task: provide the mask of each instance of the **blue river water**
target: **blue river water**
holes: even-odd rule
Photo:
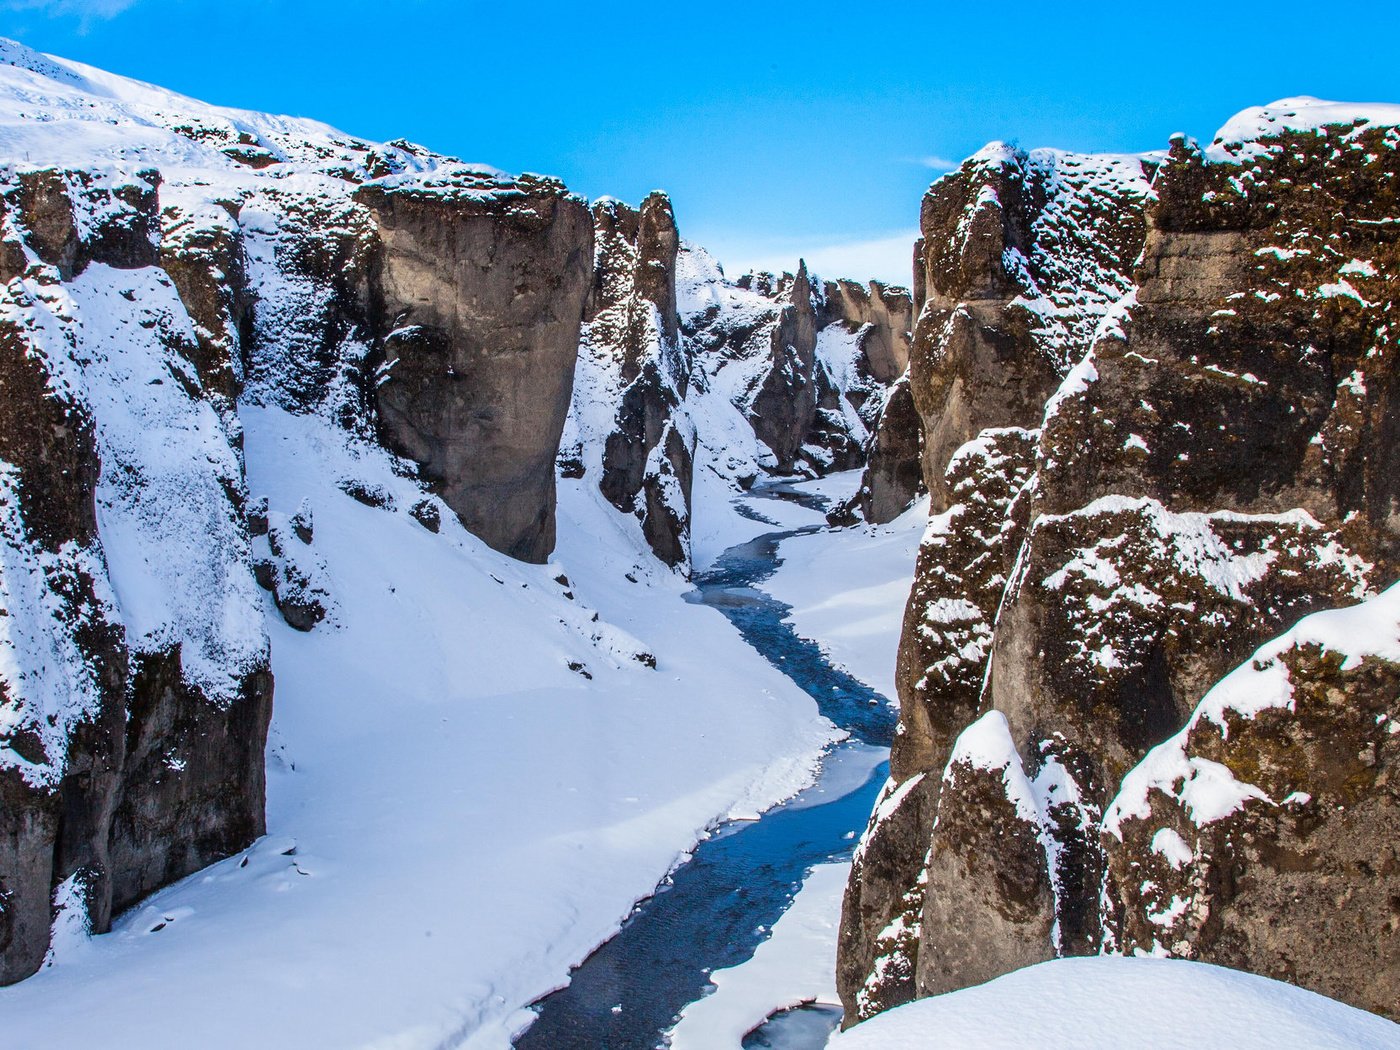
[[[696,576],[690,600],[722,612],[757,651],[813,697],[823,714],[851,735],[824,755],[820,776],[812,787],[755,820],[722,824],[650,897],[639,903],[620,931],[574,969],[568,986],[535,1004],[538,1018],[515,1042],[516,1050],[656,1050],[683,1007],[703,996],[709,987],[709,972],[746,961],[790,903],[812,865],[849,858],[887,774],[887,757],[895,715],[884,697],[829,663],[816,644],[798,636],[784,618],[789,608],[754,587],[777,568],[781,540],[812,529],[770,533],[729,549],[710,570]],[[801,1050],[822,1046],[841,1015],[828,1007],[808,1007],[780,1013],[745,1039],[744,1046]]]

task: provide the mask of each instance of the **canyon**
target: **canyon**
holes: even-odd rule
[[[1400,754],[1400,427],[1393,306],[1400,269],[1400,108],[1289,100],[1236,116],[1207,147],[1180,136],[1155,154],[1095,155],[991,145],[933,183],[923,200],[910,289],[794,270],[733,276],[682,233],[670,198],[584,200],[556,179],[471,165],[403,140],[374,144],[306,120],[226,110],[0,40],[0,602],[0,985],[0,1011],[52,1038],[71,996],[155,1046],[163,1036],[124,982],[196,981],[194,997],[238,981],[237,1007],[312,1045],[505,1046],[535,1019],[531,1011],[703,842],[799,793],[842,748],[777,646],[763,660],[720,618],[687,602],[692,577],[723,608],[726,562],[771,533],[859,544],[921,530],[895,666],[899,721],[865,833],[822,854],[851,859],[835,961],[845,1026],[1065,956],[1164,955],[1247,970],[1400,1020],[1400,802],[1389,772]],[[764,498],[776,481],[839,479],[820,525]],[[313,995],[302,986],[337,951],[364,964]],[[855,713],[841,727],[884,743]],[[361,1002],[328,1022],[342,992]],[[231,960],[195,976],[210,951]]]

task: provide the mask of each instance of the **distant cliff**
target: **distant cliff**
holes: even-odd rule
[[[692,561],[691,528],[695,479],[717,481],[710,498],[726,500],[765,474],[812,476],[863,467],[873,447],[873,432],[887,399],[907,366],[913,304],[905,289],[814,279],[799,260],[796,274],[745,274],[731,280],[704,250],[681,239],[670,200],[658,191],[636,209],[611,199],[597,202],[593,209],[596,245],[593,286],[580,350],[577,385],[560,457],[562,471],[594,479],[612,506],[636,517],[653,552],[669,565],[688,573]],[[915,494],[912,487],[904,494],[882,492],[882,505],[905,507]]]

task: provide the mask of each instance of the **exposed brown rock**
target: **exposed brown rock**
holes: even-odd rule
[[[253,300],[247,282],[242,235],[235,218],[225,209],[217,206],[193,215],[172,206],[162,210],[163,230],[160,248],[160,266],[173,280],[184,306],[195,323],[198,353],[194,362],[206,395],[219,400],[221,409],[231,412],[243,386],[244,369],[243,348],[251,339]]]
[[[477,185],[365,184],[354,196],[373,213],[382,246],[374,283],[383,324],[381,368],[375,393],[386,438],[395,450],[413,459],[470,531],[497,549],[526,561],[543,562],[554,546],[554,462],[570,397],[581,321],[592,274],[592,222],[584,205],[555,181],[525,177],[505,187],[485,178]]]
[[[991,148],[934,184],[924,198],[921,214],[923,252],[915,271],[921,275],[920,307],[911,354],[911,389],[924,424],[924,472],[936,514],[951,503],[941,478],[951,454],[986,427],[1037,426],[1045,402],[1069,367],[1087,349],[1100,316],[1131,284],[1127,274],[1141,249],[1145,230],[1141,212],[1147,192],[1146,172],[1138,161],[1021,153],[1005,148]]]
[[[690,555],[689,534],[695,435],[682,419],[681,402],[688,386],[691,360],[681,338],[676,302],[676,264],[680,240],[669,198],[653,192],[637,211],[614,200],[594,204],[595,240],[594,284],[582,351],[600,357],[599,365],[623,385],[611,433],[605,439],[599,488],[617,509],[637,514],[649,546],[667,565],[687,569]]]
[[[825,283],[825,313],[861,334],[859,346],[871,377],[879,384],[887,386],[899,378],[907,368],[910,354],[913,324],[913,305],[907,289],[888,287],[874,280],[863,286],[854,281],[842,279]]]
[[[818,393],[814,375],[817,322],[812,289],[804,262],[787,292],[787,302],[781,309],[771,336],[771,365],[753,402],[748,418],[756,435],[773,452],[779,472],[790,472],[795,468],[809,427],[817,411]]]
[[[1117,803],[1130,813],[1112,815],[1103,838],[1107,861],[1103,916],[1109,945],[1121,952],[1165,950],[1173,955],[1240,968],[1302,985],[1355,1006],[1395,1017],[1400,999],[1400,861],[1394,832],[1400,825],[1400,795],[1394,782],[1400,755],[1400,664],[1372,656],[1355,659],[1306,641],[1247,665],[1239,674],[1282,671],[1289,694],[1275,695],[1263,675],[1246,698],[1273,704],[1251,717],[1226,708],[1222,722],[1201,716],[1157,758],[1164,773],[1206,774],[1200,764],[1214,763],[1242,797],[1239,807],[1222,815],[1192,808],[1183,778],[1165,783],[1150,761],[1136,773],[1150,784]]]
[[[860,495],[861,514],[866,521],[878,524],[891,521],[906,509],[924,488],[922,472],[922,422],[915,407],[907,376],[903,376],[890,387],[876,421]]]
[[[837,988],[852,1023],[915,999],[919,936],[926,884],[925,863],[938,783],[917,775],[902,782],[890,779],[882,791],[853,861],[852,872],[844,894],[840,926],[841,951],[837,961]]]
[[[111,820],[112,911],[124,909],[156,889],[241,850],[266,831],[264,747],[272,708],[273,680],[269,669],[256,670],[242,680],[242,695],[227,705],[213,702],[182,680],[179,648],[158,654],[137,656],[132,665],[132,698],[126,721],[126,752],[121,800]],[[94,932],[104,932],[108,924],[94,916]]]
[[[1394,349],[1384,336],[1399,264],[1392,232],[1399,178],[1393,132],[1363,122],[1317,133],[1282,132],[1228,162],[1178,140],[1156,174],[1150,201],[1120,162],[987,154],[935,185],[924,203],[925,296],[910,368],[935,511],[950,510],[924,544],[905,624],[899,672],[903,708],[892,767],[896,782],[939,776],[966,726],[989,710],[1004,719],[1033,804],[1013,818],[951,795],[929,801],[940,831],[922,849],[938,857],[943,829],[958,829],[973,861],[935,865],[870,855],[886,871],[903,867],[907,896],[925,895],[917,943],[895,951],[859,984],[865,1003],[907,995],[907,969],[918,972],[920,995],[994,977],[1001,970],[1053,955],[1148,947],[1162,930],[1145,916],[1162,913],[1188,882],[1193,896],[1185,915],[1157,944],[1394,1011],[1394,992],[1362,974],[1383,967],[1391,949],[1361,942],[1341,901],[1358,904],[1370,924],[1391,922],[1368,860],[1341,843],[1345,835],[1393,839],[1395,811],[1384,780],[1354,779],[1358,825],[1327,824],[1325,862],[1285,814],[1247,806],[1238,822],[1189,836],[1165,800],[1153,801],[1151,828],[1169,827],[1196,851],[1174,880],[1149,856],[1151,833],[1125,825],[1124,839],[1100,838],[1100,819],[1124,777],[1156,745],[1177,732],[1212,685],[1263,641],[1298,619],[1396,579]],[[1379,760],[1365,677],[1342,683],[1311,666],[1304,677],[1328,680],[1333,714],[1270,722],[1189,746],[1255,784],[1253,762],[1268,761],[1285,739],[1313,764],[1297,775],[1322,781]],[[991,424],[1045,422],[1014,485],[1005,471],[977,471],[962,495],[944,468],[953,446]],[[883,913],[841,938],[842,991],[849,1010],[860,1010],[853,971],[871,961]],[[1034,895],[1015,874],[1029,871],[1022,826],[1035,826],[1043,863]],[[1045,197],[1047,163],[1080,183]],[[1093,351],[1041,410],[1050,385],[1092,344]],[[1017,909],[1032,896],[1052,901],[1054,943],[1043,911]],[[1098,910],[1105,871],[1112,886],[1109,913]],[[1093,305],[1063,313],[1078,288]]]
[[[1051,935],[1057,915],[1039,823],[1032,811],[1029,789],[1014,752],[992,767],[955,752],[944,776],[928,860],[917,970],[917,993],[933,995],[984,982],[1009,971],[1054,957]],[[1004,735],[996,712],[985,717]]]

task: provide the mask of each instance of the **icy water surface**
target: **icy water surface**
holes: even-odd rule
[[[885,777],[895,713],[882,696],[829,663],[815,644],[799,637],[783,619],[789,608],[753,587],[778,566],[777,547],[788,536],[817,530],[813,528],[764,535],[727,551],[711,570],[697,576],[690,600],[713,607],[729,618],[752,646],[814,698],[825,716],[852,734],[824,758],[819,779],[812,787],[754,821],[732,822],[719,828],[650,898],[640,903],[618,934],[595,951],[573,972],[569,986],[537,1003],[538,1019],[515,1043],[517,1050],[655,1050],[685,1005],[702,997],[709,987],[708,972],[746,961],[790,903],[812,865],[849,858]],[[810,1050],[824,1045],[840,1014],[830,1008],[812,1007],[779,1013],[745,1039],[744,1046]],[[793,492],[768,490],[775,497],[806,499]]]

